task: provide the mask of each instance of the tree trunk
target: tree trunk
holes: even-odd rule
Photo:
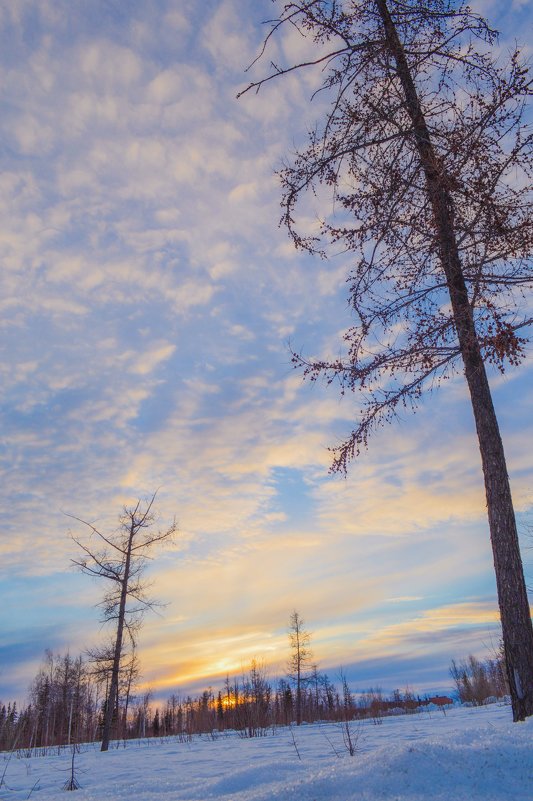
[[[385,0],[375,0],[384,25],[387,46],[394,58],[406,101],[406,107],[413,124],[416,145],[426,179],[427,189],[433,212],[442,265],[451,299],[455,326],[461,352],[475,420],[484,476],[490,532],[496,577],[505,658],[512,703],[513,719],[517,721],[533,714],[533,631],[503,446],[473,316],[456,240],[453,219],[453,201],[437,158],[406,57]]]
[[[117,625],[117,629],[111,678],[105,713],[104,725],[102,735],[101,751],[108,751],[111,734],[113,715],[118,698],[118,690],[120,663],[121,658],[126,605],[130,570],[132,544],[135,531],[133,518],[131,521],[125,562],[124,567],[124,574],[121,581],[121,594]]]
[[[297,726],[301,726],[302,716],[302,709],[301,668],[300,637],[299,623],[297,622],[295,629],[295,635],[296,641],[295,650],[296,672],[296,722]]]

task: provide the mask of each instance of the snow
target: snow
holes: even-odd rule
[[[513,725],[509,707],[493,705],[479,708],[453,708],[446,713],[429,712],[385,718],[380,726],[369,720],[351,723],[352,734],[357,740],[357,752],[351,758],[344,747],[342,727],[334,722],[277,729],[263,737],[244,740],[234,732],[192,738],[192,742],[181,742],[176,738],[130,741],[101,754],[97,745],[84,745],[75,757],[80,787],[71,801],[207,801],[214,798],[223,801],[460,801],[533,801],[533,719]],[[22,753],[0,754],[0,778],[7,767],[0,799],[47,801],[65,797],[62,787],[69,777],[71,753],[67,748],[59,753],[28,757]]]

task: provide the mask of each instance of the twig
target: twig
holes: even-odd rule
[[[297,755],[299,760],[301,761],[301,756],[299,751],[297,745],[292,725],[289,724],[289,729],[291,733],[293,744]]]
[[[340,752],[337,750],[334,744],[330,738],[328,737],[326,733],[322,731],[321,733],[322,733],[325,738],[328,742],[336,756],[339,757],[341,756]]]
[[[27,799],[29,799],[31,795],[36,788],[39,789],[37,786],[39,783],[40,779],[37,779],[30,791],[27,797]]]

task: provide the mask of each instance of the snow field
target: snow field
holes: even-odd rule
[[[512,724],[510,707],[491,706],[474,709],[452,708],[445,717],[440,711],[386,718],[380,726],[368,721],[351,723],[353,734],[358,737],[357,752],[352,758],[344,749],[341,725],[330,723],[279,729],[263,738],[243,739],[233,732],[210,738],[205,735],[184,743],[174,739],[134,741],[101,754],[97,744],[86,746],[76,755],[77,777],[82,787],[71,797],[61,788],[69,776],[71,754],[68,750],[42,757],[17,755],[0,754],[0,778],[7,764],[4,784],[0,789],[1,801],[69,799],[73,801],[247,801],[441,801],[533,801],[533,718],[522,724]],[[293,735],[301,758],[296,754]]]

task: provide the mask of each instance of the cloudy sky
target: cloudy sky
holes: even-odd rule
[[[174,547],[159,552],[150,568],[156,596],[168,603],[160,616],[148,616],[139,642],[144,684],[162,693],[200,689],[242,671],[254,657],[266,661],[273,676],[285,669],[288,616],[298,608],[313,636],[315,658],[333,677],[342,665],[355,686],[446,688],[450,658],[489,651],[498,641],[495,588],[480,467],[470,408],[460,378],[427,400],[420,412],[377,434],[346,479],[328,476],[329,447],[349,431],[357,402],[329,387],[304,384],[291,367],[288,343],[307,354],[338,352],[343,331],[350,325],[345,279],[350,262],[345,256],[326,262],[296,253],[279,223],[279,190],[274,172],[320,111],[306,77],[296,76],[235,100],[250,78],[244,71],[258,51],[272,7],[267,0],[0,0],[0,157],[1,455],[2,461],[0,699],[23,698],[46,648],[77,653],[104,637],[96,604],[104,588],[76,572],[69,561],[79,555],[68,533],[84,534],[66,512],[112,532],[122,506],[159,490],[156,504],[162,527],[176,516],[180,531]],[[531,354],[519,370],[491,377],[520,521],[532,519],[533,477],[531,396],[533,368]],[[532,7],[529,3],[494,0],[481,4],[506,41],[531,39]],[[299,54],[302,43],[294,34],[279,40],[271,56]],[[525,553],[529,582],[533,584],[533,560]]]

